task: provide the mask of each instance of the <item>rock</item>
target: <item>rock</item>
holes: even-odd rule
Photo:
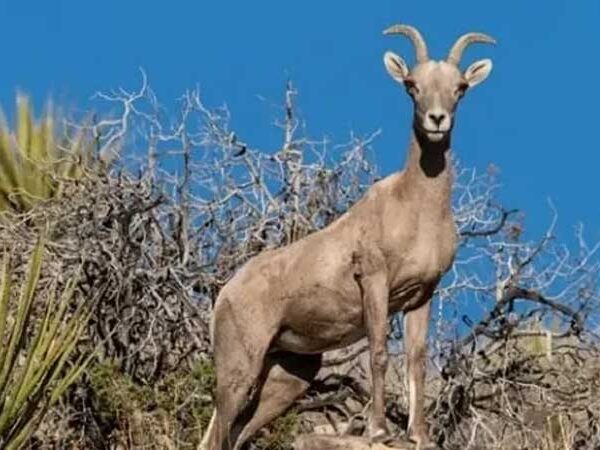
[[[304,434],[297,437],[294,443],[294,450],[415,450],[415,445],[408,442],[396,442],[385,444],[377,443],[371,444],[367,438],[355,436],[341,436],[318,434]]]
[[[328,424],[321,424],[323,425],[318,425],[314,426],[312,435],[313,434],[322,435],[333,435],[336,431],[332,425]]]

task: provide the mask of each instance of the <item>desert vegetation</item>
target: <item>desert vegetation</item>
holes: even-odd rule
[[[274,116],[281,137],[278,149],[263,149],[232,130],[228,109],[206,105],[197,89],[184,92],[175,111],[166,111],[143,75],[140,88],[97,94],[95,109],[110,112],[73,118],[50,109],[38,121],[25,98],[21,96],[13,126],[5,121],[0,129],[0,247],[4,253],[0,300],[0,448],[55,449],[195,449],[210,418],[214,383],[208,327],[212,304],[220,288],[245,261],[265,249],[285,245],[325,226],[349,208],[380,175],[375,164],[378,130],[362,137],[351,134],[342,145],[307,135],[305,119],[297,115],[298,93],[288,82]],[[519,205],[504,205],[499,199],[499,171],[494,167],[474,170],[455,161],[456,180],[453,204],[460,240],[458,257],[436,293],[430,332],[427,404],[431,434],[441,447],[451,449],[600,449],[598,306],[599,242],[588,242],[582,225],[561,242],[555,231],[559,213],[548,204],[553,217],[543,235],[532,235]],[[289,449],[299,433],[316,432],[362,435],[370,400],[367,347],[361,341],[353,347],[326,355],[325,366],[310,390],[289,412],[262,431],[249,446],[258,449]],[[397,316],[389,322],[390,365],[386,387],[386,415],[390,428],[401,435],[407,426],[407,400],[403,372],[402,321]]]

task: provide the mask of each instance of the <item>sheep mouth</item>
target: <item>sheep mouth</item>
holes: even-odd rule
[[[444,130],[439,129],[435,130],[429,129],[418,123],[416,123],[416,129],[423,135],[427,137],[430,141],[437,142],[443,139],[450,131],[450,129]]]
[[[427,138],[431,141],[435,142],[439,141],[444,138],[447,133],[446,131],[425,131]]]

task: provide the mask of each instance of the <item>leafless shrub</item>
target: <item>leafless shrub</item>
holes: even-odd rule
[[[33,242],[32,223],[49,222],[54,232],[47,270],[66,275],[80,265],[84,266],[82,288],[98,302],[88,340],[137,384],[153,385],[170,373],[191,368],[194,362],[210,353],[207,330],[210,305],[219,290],[239,266],[263,249],[285,245],[327,225],[357,200],[377,176],[369,154],[377,132],[365,137],[350,136],[349,143],[339,146],[306,137],[294,107],[296,92],[291,82],[286,87],[278,125],[282,136],[280,148],[268,152],[255,147],[230,128],[228,108],[208,108],[195,88],[179,98],[179,111],[174,119],[161,104],[144,77],[141,88],[133,93],[122,89],[96,96],[117,111],[85,127],[98,143],[99,160],[114,163],[108,171],[91,171],[76,183],[69,184],[65,199],[0,222],[0,240],[27,247]],[[497,200],[498,185],[494,168],[483,174],[457,165],[454,208],[461,245],[454,265],[437,292],[431,332],[429,399],[432,436],[445,448],[597,448],[599,409],[597,398],[599,361],[598,349],[598,243],[586,243],[582,226],[575,231],[575,248],[562,245],[555,234],[556,213],[547,231],[538,239],[532,238],[519,212],[505,207]],[[367,346],[359,342],[354,348],[326,356],[326,368],[307,396],[296,405],[301,430],[320,429],[338,433],[361,434],[369,401],[368,376],[364,369]],[[401,319],[391,319],[390,348],[396,355],[388,373],[387,416],[393,429],[402,432],[406,425],[406,391],[403,384]],[[93,435],[87,417],[66,420],[81,435]],[[78,410],[73,404],[89,404],[85,387],[73,394],[65,411]],[[143,448],[163,448],[157,440]],[[151,408],[140,416],[153,415]]]
[[[286,88],[280,127],[283,136],[281,148],[270,153],[253,148],[229,129],[229,114],[226,108],[210,109],[203,104],[198,89],[187,92],[179,99],[180,112],[174,122],[165,114],[144,76],[141,88],[133,93],[122,89],[96,96],[117,111],[114,117],[108,116],[84,126],[82,131],[94,137],[103,166],[91,168],[76,181],[66,184],[63,199],[46,203],[24,215],[6,215],[0,224],[0,243],[9,241],[23,248],[31,247],[35,233],[31,224],[49,223],[52,233],[46,272],[65,276],[82,266],[81,290],[96,303],[87,342],[82,344],[82,351],[95,346],[101,358],[117,364],[122,374],[137,383],[152,385],[172,373],[192,366],[197,359],[209,353],[207,321],[211,303],[220,288],[242,263],[265,248],[284,245],[328,224],[357,200],[374,179],[375,170],[368,158],[371,143],[378,133],[362,138],[351,136],[347,144],[333,147],[327,140],[315,141],[300,135],[301,126],[293,110],[294,89],[290,82]],[[89,418],[78,418],[72,426],[89,430]],[[87,393],[87,399],[75,396],[71,400],[86,404],[94,393]],[[70,126],[82,128],[75,120]]]
[[[599,243],[590,244],[585,240],[582,226],[575,229],[575,249],[562,244],[555,234],[557,214],[550,204],[553,215],[550,225],[540,238],[530,240],[521,215],[498,204],[495,193],[498,187],[494,168],[484,174],[457,167],[454,208],[460,240],[459,251],[454,265],[437,292],[431,331],[431,362],[429,376],[429,417],[432,435],[444,448],[591,448],[598,448],[598,422],[600,418],[600,404],[597,399],[600,352],[597,340]],[[362,343],[329,357],[326,372],[300,406],[301,410],[322,411],[322,416],[311,421],[329,425],[329,432],[363,432],[369,399],[368,392],[366,345]],[[393,360],[388,375],[387,414],[391,427],[402,434],[407,422],[407,404],[403,378],[402,324],[398,317],[391,320],[390,345],[400,358]]]

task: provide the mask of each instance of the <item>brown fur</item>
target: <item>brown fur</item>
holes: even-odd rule
[[[384,413],[384,377],[387,366],[387,317],[398,312],[405,313],[405,346],[407,353],[407,374],[410,397],[409,437],[421,444],[428,442],[424,413],[424,392],[426,341],[431,297],[440,279],[450,266],[455,254],[456,236],[451,207],[452,169],[450,161],[450,135],[455,107],[465,88],[470,86],[469,69],[463,76],[455,65],[446,62],[422,61],[410,73],[399,56],[387,53],[386,65],[394,78],[406,84],[415,104],[413,131],[406,169],[374,184],[360,201],[328,227],[284,248],[263,252],[243,266],[221,291],[216,302],[211,325],[217,378],[216,409],[202,446],[212,450],[238,448],[261,427],[283,412],[305,391],[320,367],[320,356],[323,352],[343,347],[367,335],[370,344],[373,396],[369,435],[373,441],[387,436]],[[427,117],[432,112],[449,116],[437,122],[439,131],[431,129]],[[443,129],[446,118],[450,125]]]

